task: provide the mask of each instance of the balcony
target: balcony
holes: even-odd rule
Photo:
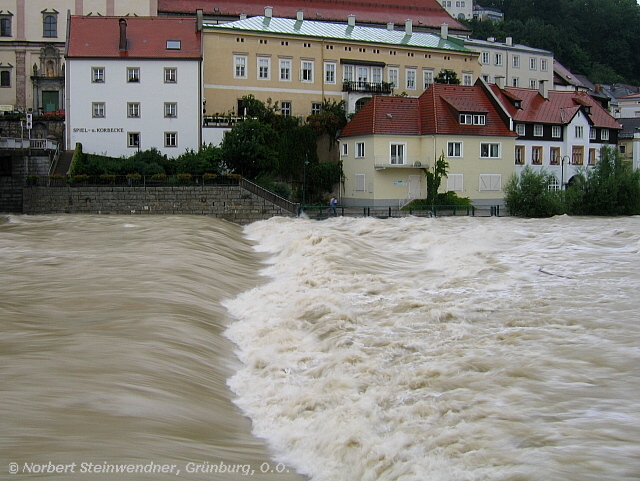
[[[418,156],[374,156],[374,166],[375,170],[396,169],[420,169],[428,167],[427,162],[422,158]]]
[[[352,81],[343,81],[342,92],[359,92],[377,94],[391,94],[393,89],[393,84],[388,82],[374,82]]]
[[[25,139],[2,137],[0,140],[0,149],[21,149],[44,150],[57,150],[57,141],[49,139]]]

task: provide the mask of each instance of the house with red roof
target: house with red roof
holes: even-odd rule
[[[81,143],[84,152],[102,154],[115,157],[129,156],[139,149],[144,150],[154,147],[169,157],[176,157],[188,149],[197,149],[201,146],[202,104],[202,57],[201,24],[196,17],[166,17],[70,16],[66,47],[66,144],[71,147]]]
[[[538,90],[510,87],[493,84],[489,86],[494,96],[507,112],[517,136],[513,158],[516,172],[520,172],[527,165],[536,170],[545,170],[553,174],[556,180],[556,188],[563,188],[584,167],[594,166],[598,160],[601,147],[605,145],[617,145],[618,133],[622,127],[603,107],[585,91],[570,91],[548,90],[544,82]]]
[[[449,165],[448,176],[441,186],[441,192],[453,191],[460,196],[471,198],[475,205],[494,205],[502,202],[504,185],[514,171],[513,158],[516,135],[511,129],[507,113],[497,101],[481,78],[473,86],[433,84],[419,98],[393,97],[373,97],[354,117],[340,133],[340,150],[345,178],[341,203],[350,206],[386,206],[407,204],[411,199],[426,198],[425,169],[432,169],[437,159],[443,154]]]

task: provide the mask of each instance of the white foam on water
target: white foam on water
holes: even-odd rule
[[[226,330],[244,367],[228,382],[238,397],[236,402],[252,420],[255,434],[267,440],[280,457],[314,480],[557,480],[636,479],[640,468],[640,391],[639,253],[640,218],[572,218],[565,216],[540,221],[508,218],[360,219],[337,218],[322,222],[277,218],[246,226],[245,235],[270,257],[263,271],[269,281],[225,304],[237,321]]]

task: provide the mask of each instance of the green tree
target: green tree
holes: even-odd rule
[[[535,171],[527,165],[518,176],[515,172],[506,184],[504,201],[511,215],[526,217],[549,217],[565,213],[561,191],[552,190],[551,186],[555,184],[553,175],[543,170]]]
[[[437,204],[438,192],[443,176],[446,176],[449,165],[445,158],[444,151],[436,161],[432,171],[428,168],[421,169],[425,172],[426,180],[427,194],[426,201],[428,205],[433,205]]]
[[[458,85],[461,83],[458,77],[456,72],[454,70],[446,69],[442,69],[434,79],[434,83],[447,84]]]
[[[278,140],[278,134],[271,126],[254,119],[249,119],[235,125],[224,137],[221,145],[223,164],[233,172],[254,179],[262,172],[278,172],[278,153],[277,148]]]

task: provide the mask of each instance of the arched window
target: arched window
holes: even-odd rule
[[[43,37],[57,37],[57,16],[52,14],[45,14],[43,21]]]

